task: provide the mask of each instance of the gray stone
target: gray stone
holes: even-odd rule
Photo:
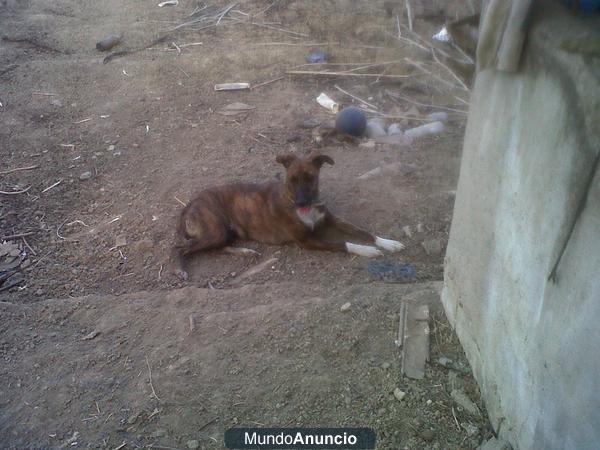
[[[396,387],[393,392],[394,397],[399,401],[402,401],[406,395],[406,393],[400,389]]]
[[[188,440],[186,444],[187,448],[192,450],[200,448],[199,447],[199,441],[197,440]]]
[[[340,311],[343,312],[344,312],[348,311],[351,307],[351,303],[350,302],[346,302],[348,303],[344,303],[340,308]]]
[[[392,123],[388,128],[387,133],[390,135],[401,135],[403,134],[403,130],[401,128],[400,124],[396,123]]]
[[[451,391],[451,396],[453,400],[467,412],[475,416],[479,416],[481,415],[480,411],[478,407],[468,396],[464,391],[458,389],[454,389],[456,390]]]
[[[443,247],[442,241],[439,239],[430,239],[432,240],[427,240],[422,242],[422,245],[428,255],[438,255],[442,253]]]
[[[79,179],[83,181],[86,180],[90,179],[92,177],[92,173],[89,171],[87,171],[83,173],[79,176]]]
[[[481,445],[478,450],[512,450],[512,446],[507,442],[501,439],[493,437],[486,442]]]

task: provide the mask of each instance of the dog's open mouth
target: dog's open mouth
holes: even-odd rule
[[[312,206],[300,206],[302,207],[298,207],[297,210],[299,214],[304,215],[309,214],[312,208]]]

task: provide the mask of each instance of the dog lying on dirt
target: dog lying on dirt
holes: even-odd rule
[[[234,183],[204,190],[182,210],[177,230],[179,243],[175,246],[179,262],[178,275],[185,281],[188,277],[186,265],[189,256],[195,252],[229,246],[235,239],[256,241],[269,244],[281,244],[295,242],[303,248],[317,250],[340,251],[367,257],[375,257],[383,254],[377,247],[392,252],[401,251],[405,246],[396,240],[384,239],[332,215],[319,200],[319,174],[323,163],[334,165],[332,157],[312,151],[308,156],[297,156],[291,153],[278,156],[275,160],[286,168],[286,175],[283,181],[276,180],[263,183]],[[349,242],[336,242],[324,239],[321,234],[327,227],[373,245],[361,245]]]

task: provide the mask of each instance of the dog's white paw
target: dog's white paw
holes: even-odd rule
[[[365,257],[373,258],[375,257],[382,256],[382,252],[375,247],[371,246],[354,244],[346,242],[346,249],[348,253],[350,253]]]
[[[380,237],[376,237],[375,244],[378,247],[390,252],[397,252],[402,250],[406,247],[400,242],[395,240],[385,239]]]

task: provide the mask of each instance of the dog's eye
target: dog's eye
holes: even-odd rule
[[[305,181],[308,183],[312,183],[314,181],[314,177],[310,175],[308,175],[305,177]]]

